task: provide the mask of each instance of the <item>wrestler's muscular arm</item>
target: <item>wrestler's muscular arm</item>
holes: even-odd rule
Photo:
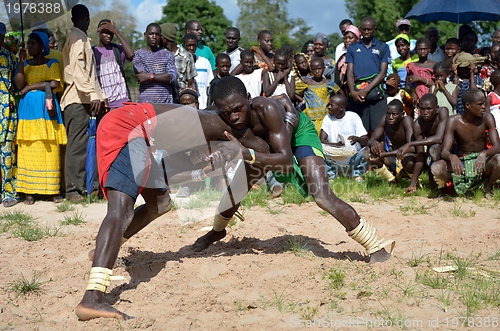
[[[290,140],[283,117],[284,111],[275,101],[264,98],[254,98],[252,101],[252,111],[254,111],[256,116],[252,116],[251,125],[255,134],[267,140],[273,151],[265,153],[259,152],[255,152],[255,165],[273,171],[290,172],[293,168],[293,154],[291,149]],[[250,160],[251,157],[247,147],[243,145],[242,152],[244,160]],[[232,140],[237,138],[230,136]]]
[[[500,146],[499,137],[496,128],[496,124],[493,115],[490,113],[485,113],[483,116],[483,121],[492,146],[490,149],[486,149],[479,153],[479,155],[474,165],[474,171],[477,171],[479,175],[484,172],[486,165],[486,158],[494,155],[500,153]]]

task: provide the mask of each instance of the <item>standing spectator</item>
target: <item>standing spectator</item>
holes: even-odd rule
[[[32,205],[35,201],[33,194],[52,195],[54,203],[60,203],[64,199],[60,196],[61,160],[61,152],[60,145],[66,144],[67,140],[66,131],[64,127],[60,108],[56,98],[52,98],[52,93],[63,89],[62,78],[60,74],[59,63],[56,59],[48,59],[44,57],[49,54],[49,39],[45,33],[39,31],[29,34],[27,49],[33,57],[26,62],[26,49],[22,49],[19,55],[20,61],[16,75],[15,82],[17,87],[20,91],[22,98],[19,104],[18,112],[19,120],[16,138],[18,149],[17,190],[26,194],[25,204]],[[52,100],[50,104],[53,108],[47,107],[47,93],[49,93]]]
[[[492,45],[500,43],[500,30],[496,30],[492,35]]]
[[[242,66],[243,72],[240,74],[235,76],[243,82],[245,86],[247,92],[254,98],[262,95],[262,78],[263,70],[262,68],[254,69],[255,59],[253,53],[249,50],[243,50],[240,55],[240,65]]]
[[[58,50],[58,43],[56,39],[54,34],[51,32],[48,33],[49,41],[49,48],[53,49],[54,50]]]
[[[227,50],[222,53],[227,54],[230,58],[231,63],[230,72],[232,72],[240,62],[240,54],[243,48],[239,47],[239,41],[241,40],[240,35],[240,31],[234,27],[229,27],[226,32],[226,38]]]
[[[191,20],[186,23],[185,28],[185,34],[194,34],[197,38],[197,45],[195,53],[198,56],[204,57],[208,60],[211,65],[211,69],[215,71],[215,56],[212,51],[209,47],[201,43],[203,34],[203,28],[200,22],[195,20]]]
[[[4,43],[4,39],[6,32],[6,25],[0,21],[0,123],[1,127],[0,134],[0,161],[1,179],[2,201],[4,207],[10,207],[15,205],[19,202],[16,192],[16,177],[14,174],[14,168],[16,164],[16,157],[14,143],[17,125],[17,111],[15,106],[13,93],[14,89],[12,83],[15,72],[16,64],[15,54],[8,49]]]
[[[410,35],[411,27],[411,22],[407,19],[399,19],[396,24],[397,35],[402,34]],[[389,63],[392,63],[392,61],[400,56],[397,50],[395,39],[385,42],[389,48],[390,56]],[[414,54],[416,44],[416,40],[410,38],[410,52]],[[387,74],[393,73],[391,65],[388,68]]]
[[[335,54],[335,62],[338,62],[339,58],[344,54],[346,53],[347,49],[347,47],[344,42],[342,42],[336,47]],[[353,25],[353,22],[349,19],[343,19],[339,24],[339,28],[341,32],[341,35],[344,36],[346,29],[348,26]]]
[[[84,200],[81,195],[85,187],[85,174],[86,148],[88,137],[86,133],[91,113],[98,114],[101,110],[101,102],[106,102],[106,96],[101,90],[97,76],[94,56],[90,40],[87,36],[87,32],[90,22],[90,16],[88,8],[81,4],[76,4],[71,10],[73,26],[63,48],[64,66],[64,77],[67,87],[61,99],[61,107],[64,111],[64,122],[67,133],[67,144],[65,158],[65,174],[66,198],[76,202]],[[95,177],[93,190],[98,190],[98,176]]]
[[[207,107],[208,93],[208,88],[209,84],[214,78],[210,63],[207,59],[201,56],[196,56],[195,51],[197,48],[197,36],[189,33],[183,37],[183,47],[192,54],[195,58],[195,63],[197,74],[195,78],[196,83],[198,88],[200,109],[204,109]]]
[[[130,97],[127,88],[124,69],[124,65],[125,59],[131,61],[135,55],[130,45],[109,19],[104,19],[99,22],[97,31],[99,38],[99,45],[93,48],[96,64],[97,74],[102,90],[107,95],[109,109],[113,109],[122,106],[124,102],[130,101]],[[121,44],[116,44],[112,42],[115,35],[116,35]]]
[[[175,59],[173,53],[164,48],[160,48],[161,33],[161,29],[159,25],[155,23],[150,23],[147,27],[144,35],[147,44],[145,49],[140,49],[135,52],[133,63],[137,81],[140,85],[139,91],[138,102],[161,103],[173,103],[172,84],[177,78],[177,73],[175,65]]]
[[[323,59],[325,68],[324,72],[324,76],[329,80],[333,76],[335,68],[334,63],[335,61],[326,54],[326,50],[330,47],[330,41],[326,34],[321,33],[317,33],[313,39],[314,41],[314,56],[318,57]]]
[[[430,43],[430,51],[428,57],[428,59],[437,63],[437,62],[441,62],[446,59],[445,58],[444,50],[438,45],[439,40],[440,36],[439,35],[439,30],[435,27],[431,27],[427,29],[426,34],[426,38]]]
[[[197,74],[195,65],[195,61],[192,55],[186,50],[176,44],[177,26],[173,23],[164,23],[160,25],[162,36],[161,43],[166,49],[174,54],[175,60],[175,65],[177,72],[177,79],[174,84],[174,103],[178,103],[179,99],[180,91],[186,88],[196,90],[195,78]]]
[[[389,49],[386,44],[376,39],[373,35],[377,28],[375,20],[371,17],[364,17],[361,23],[361,33],[363,38],[359,41],[349,46],[346,54],[347,72],[347,81],[351,97],[349,99],[349,110],[357,113],[361,118],[365,127],[368,132],[373,131],[376,127],[385,113],[386,107],[386,98],[383,92],[379,93],[382,90],[381,85],[386,75],[389,61]]]
[[[267,30],[261,30],[258,34],[258,42],[259,46],[253,46],[249,49],[254,53],[255,61],[255,65],[262,69],[272,71],[274,70],[273,58],[274,56],[275,48],[273,40],[273,36],[271,32]],[[241,71],[235,70],[235,73],[239,74]]]
[[[213,88],[222,78],[230,75],[231,60],[229,55],[225,53],[220,53],[222,54],[217,55],[216,60],[217,75],[210,81],[208,91],[208,96],[207,107],[212,105],[214,103],[213,94]]]

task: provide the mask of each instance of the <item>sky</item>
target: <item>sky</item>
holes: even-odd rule
[[[308,2],[303,0],[288,0],[288,14],[289,18],[301,18],[305,20],[308,25],[312,27],[311,34],[315,34],[321,32],[328,34],[335,32],[340,33],[338,26],[339,22],[345,18],[349,18],[345,6],[345,0],[313,0],[314,6],[316,12],[305,10],[303,4]],[[162,16],[162,9],[166,2],[165,0],[123,0],[130,3],[131,13],[133,13],[137,19],[137,31],[144,32],[147,25],[152,22],[159,20]],[[235,24],[239,15],[239,9],[237,5],[237,0],[215,0],[215,3],[223,8],[225,16]]]

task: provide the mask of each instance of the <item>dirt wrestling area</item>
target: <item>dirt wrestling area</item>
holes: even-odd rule
[[[30,215],[46,235],[40,240],[28,241],[20,237],[19,228],[5,226],[0,236],[0,330],[303,330],[318,329],[341,330],[455,330],[500,330],[500,211],[498,194],[488,201],[483,198],[433,200],[423,196],[411,197],[374,198],[362,192],[343,197],[376,228],[380,237],[397,241],[393,257],[387,263],[369,265],[362,247],[348,237],[341,225],[310,201],[299,205],[284,203],[282,198],[266,201],[267,205],[242,208],[245,220],[233,222],[226,238],[201,253],[194,253],[189,246],[210,227],[215,204],[196,209],[196,197],[191,197],[192,203],[176,200],[177,209],[161,217],[123,245],[113,272],[126,280],[112,281],[106,295],[107,302],[135,318],[128,321],[97,319],[85,322],[78,321],[74,309],[83,296],[91,266],[86,254],[94,247],[98,229],[106,211],[106,203],[68,205],[58,210],[52,202],[37,201],[32,207],[21,203],[9,209],[0,207],[1,215]],[[23,280],[34,289],[23,294],[17,285]],[[432,268],[450,266],[448,272],[437,273]],[[71,217],[81,221],[70,222]]]

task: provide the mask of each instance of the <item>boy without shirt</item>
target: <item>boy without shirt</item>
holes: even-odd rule
[[[413,123],[411,116],[404,116],[403,106],[400,100],[393,100],[387,105],[386,114],[380,121],[367,144],[369,148],[366,151],[364,156],[370,165],[379,167],[375,171],[390,182],[393,183],[397,182],[395,175],[399,174],[398,166],[396,158],[397,150],[412,139],[413,131],[412,127]],[[411,153],[406,153],[401,160],[401,166],[408,174],[412,174],[415,160],[415,155]]]
[[[445,183],[453,180],[455,190],[458,194],[462,194],[485,179],[484,191],[488,194],[491,192],[493,185],[500,177],[500,143],[493,116],[489,113],[485,113],[485,93],[479,89],[474,88],[465,91],[462,97],[464,105],[464,113],[460,115],[449,117],[447,121],[441,156],[442,160],[435,162],[431,167],[432,174],[438,179]],[[451,152],[454,140],[458,151],[456,155]],[[488,139],[492,146],[488,150],[487,145]]]
[[[424,95],[420,100],[419,107],[420,115],[413,124],[413,135],[415,140],[408,142],[397,150],[398,159],[402,159],[405,152],[415,146],[417,154],[412,177],[410,185],[406,188],[405,193],[412,193],[416,191],[418,179],[423,169],[426,165],[426,161],[429,155],[433,163],[437,161],[441,158],[441,150],[443,138],[448,117],[448,112],[447,108],[443,107],[438,108],[437,99],[434,94],[429,93]],[[429,172],[429,179],[432,190],[436,189],[437,185],[430,171]],[[427,151],[424,150],[424,146],[428,147]]]

